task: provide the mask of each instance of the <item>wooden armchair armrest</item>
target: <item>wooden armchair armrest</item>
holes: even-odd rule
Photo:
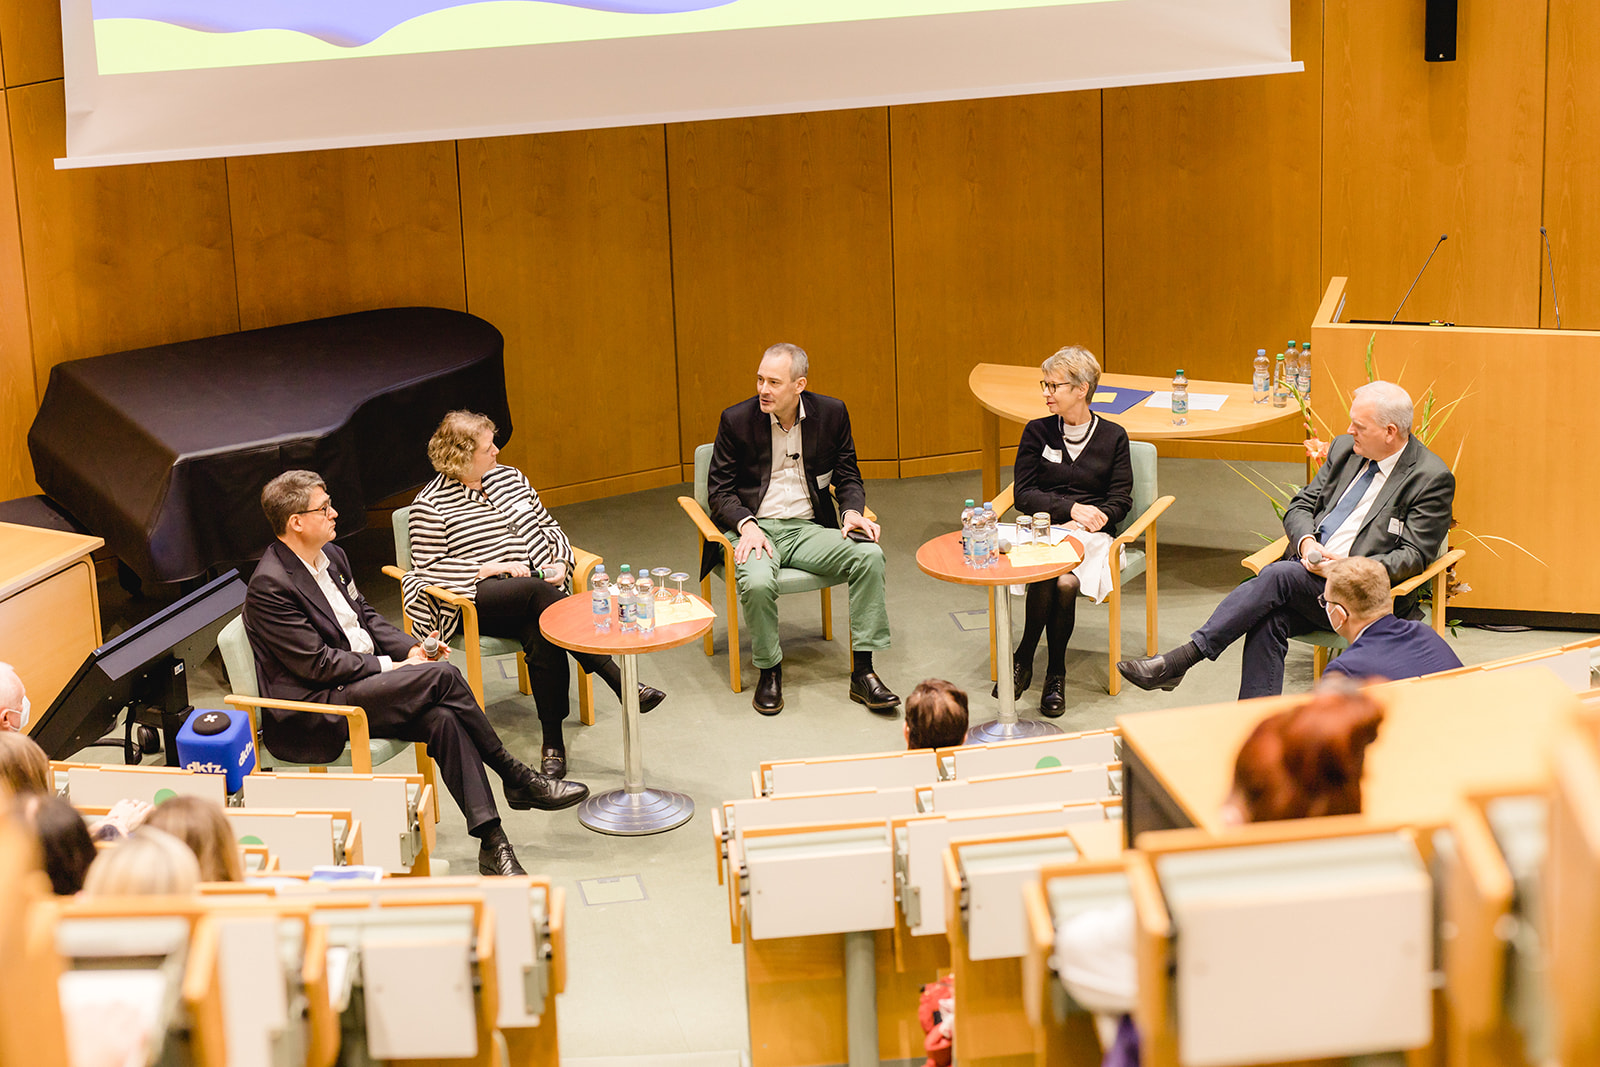
[[[1173,495],[1166,495],[1155,500],[1143,514],[1120,535],[1114,539],[1113,545],[1126,545],[1143,535],[1150,525],[1176,501]]]
[[[1422,572],[1393,588],[1392,593],[1396,597],[1407,595],[1424,583],[1432,579],[1466,556],[1466,549],[1456,548],[1442,556]]]
[[[575,593],[589,590],[589,582],[595,568],[603,562],[603,557],[572,545],[575,561],[572,577],[572,586]]]
[[[368,774],[372,773],[369,724],[364,710],[357,706],[286,700],[230,694],[223,701],[233,707],[248,711],[262,708],[319,714],[335,714],[346,718],[350,739],[352,770],[358,773]],[[256,748],[259,766],[261,749],[256,715],[250,713],[252,741]]]
[[[1005,487],[991,500],[996,516],[1003,517],[1006,511],[1011,510],[1014,506],[1014,481]]]
[[[407,572],[403,570],[396,565],[384,565],[381,569],[384,574],[398,581],[402,580]]]
[[[697,528],[703,542],[714,542],[721,546],[725,557],[731,559],[733,548],[732,544],[722,531],[718,530],[704,510],[693,497],[679,496],[677,502]]]
[[[1242,561],[1242,565],[1253,573],[1258,575],[1265,566],[1282,558],[1288,547],[1288,537],[1285,535],[1246,558]]]

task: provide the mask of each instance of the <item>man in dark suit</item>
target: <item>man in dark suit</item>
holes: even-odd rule
[[[1335,439],[1317,476],[1293,498],[1282,520],[1289,544],[1284,556],[1232,592],[1188,643],[1158,656],[1121,661],[1117,667],[1126,679],[1144,689],[1174,689],[1187,670],[1203,658],[1216,659],[1230,643],[1246,638],[1239,699],[1281,693],[1287,640],[1293,635],[1326,628],[1328,620],[1317,599],[1323,592],[1328,563],[1351,556],[1368,557],[1382,565],[1394,585],[1418,574],[1441,553],[1450,524],[1455,480],[1447,466],[1410,433],[1414,406],[1407,392],[1390,382],[1374,381],[1353,392],[1348,433]],[[1415,598],[1408,598],[1394,607],[1402,616],[1415,610]]]
[[[1344,674],[1358,681],[1369,679],[1400,680],[1462,667],[1461,661],[1438,633],[1424,622],[1397,618],[1392,612],[1391,585],[1387,572],[1374,560],[1356,557],[1333,562],[1327,569],[1326,589],[1323,598],[1328,624],[1350,644],[1326,667],[1325,674]]]
[[[758,368],[757,395],[722,412],[708,478],[710,516],[735,544],[735,578],[760,677],[752,703],[759,713],[775,716],[782,708],[781,659],[777,622],[778,568],[790,567],[848,583],[854,660],[848,696],[872,710],[891,713],[900,700],[874,673],[872,653],[890,646],[884,591],[884,562],[877,524],[865,516],[865,497],[845,403],[806,390],[809,361],[805,351],[792,344],[776,344],[766,350]],[[701,577],[717,562],[708,544]]]
[[[266,550],[249,583],[243,613],[263,695],[280,699],[354,705],[365,709],[372,737],[424,742],[447,788],[466,817],[469,833],[480,840],[479,871],[487,875],[525,874],[503,831],[484,765],[501,776],[507,803],[515,809],[560,809],[582,802],[589,792],[585,785],[546,778],[519,762],[504,747],[459,671],[447,662],[428,660],[421,645],[378,614],[356,589],[345,553],[332,544],[337,516],[322,478],[309,471],[288,471],[271,480],[262,492],[261,505],[278,539]],[[342,717],[266,709],[262,742],[278,758],[301,763],[325,763],[337,757],[349,739]]]

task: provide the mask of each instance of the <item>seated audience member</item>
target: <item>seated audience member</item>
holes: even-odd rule
[[[1376,738],[1383,714],[1377,703],[1342,678],[1320,686],[1303,705],[1264,718],[1247,738],[1236,757],[1232,789],[1222,811],[1223,822],[1237,824],[1360,813],[1362,806],[1361,785],[1366,749]],[[1096,1015],[1103,1048],[1123,1054],[1138,1036],[1126,1018],[1133,1010],[1138,990],[1133,907],[1130,903],[1082,912],[1063,925],[1058,933],[1055,947],[1060,976],[1069,994]]]
[[[1342,674],[1358,680],[1369,678],[1399,680],[1462,667],[1461,661],[1442,637],[1425,622],[1397,618],[1393,613],[1389,577],[1381,565],[1367,558],[1351,558],[1335,562],[1328,570],[1324,604],[1330,626],[1350,643],[1328,666],[1325,673]]]
[[[425,594],[428,586],[438,586],[476,602],[481,634],[515,639],[522,644],[543,736],[541,772],[559,780],[567,775],[562,723],[569,714],[569,653],[587,673],[598,675],[619,698],[622,681],[619,667],[609,655],[565,651],[543,635],[538,621],[544,610],[567,595],[575,560],[570,542],[525,476],[514,467],[498,464],[494,424],[486,415],[454,410],[445,416],[428,444],[428,458],[438,473],[417,495],[408,514],[413,568],[403,581],[404,608],[417,633],[438,632],[448,639],[460,623],[460,611]],[[642,684],[638,688],[641,713],[651,711],[666,697],[662,691]]]
[[[56,896],[73,896],[83,888],[86,872],[96,857],[95,846],[82,816],[63,798],[52,795],[33,794],[20,799],[18,809],[22,819],[39,841],[44,868]]]
[[[372,737],[421,742],[438,765],[443,782],[465,816],[469,833],[480,840],[479,872],[488,876],[525,874],[502,827],[485,768],[491,768],[501,777],[506,801],[512,808],[553,810],[578,805],[588,794],[587,786],[552,779],[529,768],[507,751],[458,669],[443,660],[429,660],[419,643],[379,615],[356,589],[348,559],[333,542],[337,514],[322,477],[298,469],[276,476],[262,491],[261,504],[277,539],[264,553],[249,582],[243,613],[263,695],[279,699],[355,705],[365,709]],[[326,763],[339,756],[349,739],[343,718],[267,709],[262,718],[263,743],[276,757],[296,763]]]
[[[49,759],[39,745],[27,735],[13,730],[0,731],[0,781],[15,797],[30,794],[54,795],[55,791]]]
[[[964,691],[945,680],[928,679],[916,686],[905,702],[904,733],[908,749],[935,749],[959,746],[964,743],[968,727],[968,697]]]
[[[126,798],[116,802],[105,816],[91,827],[91,837],[97,842],[114,842],[126,836],[143,823],[154,809],[148,802],[131,798]]]
[[[161,830],[146,826],[135,831],[124,841],[100,853],[90,866],[84,881],[83,893],[88,897],[155,895],[188,895],[194,893],[200,881],[199,865],[193,852],[178,839]]]
[[[1349,557],[1367,557],[1382,565],[1393,584],[1421,573],[1440,554],[1451,520],[1455,480],[1447,465],[1411,434],[1413,406],[1410,396],[1396,384],[1375,380],[1353,391],[1348,432],[1331,442],[1328,458],[1310,484],[1296,494],[1286,510],[1282,524],[1289,541],[1285,556],[1233,590],[1187,643],[1157,656],[1120,661],[1118,671],[1140,688],[1172,690],[1201,658],[1216,659],[1232,642],[1245,638],[1239,699],[1281,693],[1288,638],[1324,628],[1327,619],[1319,602],[1330,562]],[[1396,614],[1406,617],[1416,608],[1414,595],[1395,605]]]
[[[17,732],[24,730],[31,716],[31,709],[23,684],[16,670],[8,663],[0,662],[0,732],[10,731]]]
[[[244,874],[239,847],[231,826],[220,804],[195,796],[178,796],[167,800],[149,815],[145,825],[167,832],[188,846],[198,861],[201,880],[207,882],[244,881]]]
[[[1015,507],[1024,516],[1048,511],[1052,523],[1083,531],[1084,562],[1073,572],[1027,585],[1025,625],[1013,659],[1015,693],[1020,696],[1031,684],[1034,655],[1041,635],[1047,635],[1047,661],[1039,712],[1053,718],[1064,713],[1064,654],[1074,628],[1076,602],[1081,591],[1099,602],[1111,592],[1111,538],[1132,507],[1133,473],[1127,432],[1119,425],[1092,413],[1089,406],[1102,371],[1096,358],[1080,345],[1059,349],[1041,365],[1041,386],[1050,415],[1027,423],[1021,437],[1014,467]]]

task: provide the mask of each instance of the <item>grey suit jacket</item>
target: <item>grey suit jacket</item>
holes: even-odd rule
[[[1381,489],[1353,543],[1350,555],[1374,559],[1386,568],[1392,584],[1398,584],[1422,571],[1441,554],[1451,523],[1455,477],[1443,462],[1413,435]],[[1314,536],[1321,521],[1332,510],[1359,470],[1363,459],[1353,453],[1353,438],[1342,434],[1331,443],[1329,457],[1311,483],[1297,493],[1286,510],[1283,526],[1290,542],[1285,558],[1297,558],[1298,545],[1303,536]],[[1396,602],[1396,614],[1404,617],[1415,605],[1415,596]]]

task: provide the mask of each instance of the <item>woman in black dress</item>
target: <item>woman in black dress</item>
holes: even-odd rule
[[[1044,397],[1052,415],[1029,422],[1022,433],[1014,468],[1014,504],[1020,514],[1050,513],[1052,523],[1091,533],[1112,535],[1131,510],[1133,477],[1127,432],[1120,426],[1092,413],[1089,406],[1102,371],[1095,357],[1081,345],[1061,348],[1042,364]],[[1025,627],[1014,657],[1015,692],[1021,694],[1031,683],[1035,651],[1041,634],[1048,634],[1046,673],[1039,711],[1048,717],[1060,716],[1064,709],[1064,654],[1075,623],[1075,603],[1081,587],[1079,575],[1070,573],[1027,586]]]

